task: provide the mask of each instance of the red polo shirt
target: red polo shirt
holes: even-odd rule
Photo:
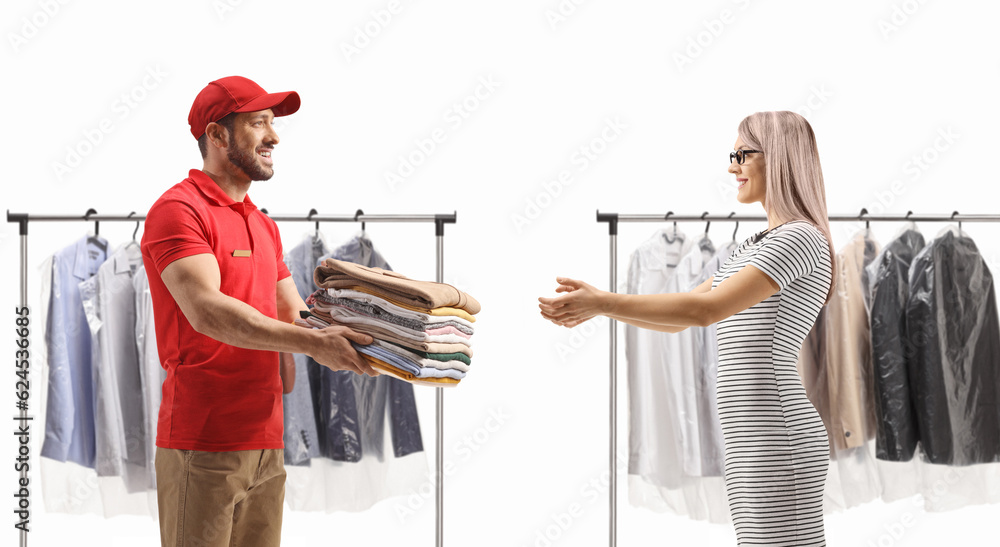
[[[291,275],[283,261],[279,232],[274,222],[256,208],[247,195],[243,202],[234,202],[208,175],[193,168],[189,177],[166,191],[148,211],[141,246],[152,298],[158,350],[161,364],[167,371],[158,418],[156,445],[164,448],[218,451],[283,448],[282,390],[277,352],[244,349],[224,344],[194,330],[163,283],[159,273],[173,261],[191,255],[209,253],[215,256],[221,272],[221,292],[249,304],[268,317],[276,318],[276,282]]]

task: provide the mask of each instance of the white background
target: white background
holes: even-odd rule
[[[896,0],[828,2],[777,0],[674,2],[619,0],[333,2],[209,0],[150,3],[19,0],[7,2],[1,28],[4,177],[1,210],[64,214],[145,212],[159,195],[202,162],[185,120],[196,93],[212,79],[239,73],[271,91],[298,90],[302,108],[282,122],[273,179],[252,185],[252,200],[273,213],[304,214],[314,207],[322,213],[458,213],[458,224],[446,228],[446,280],[475,295],[484,305],[477,324],[476,365],[462,385],[447,392],[445,458],[456,466],[446,482],[446,545],[546,546],[537,535],[575,504],[581,509],[551,545],[607,545],[607,494],[599,479],[607,466],[607,333],[605,327],[575,334],[540,319],[535,298],[552,294],[557,274],[579,278],[605,289],[608,284],[607,226],[595,221],[595,210],[625,213],[763,214],[760,205],[739,205],[727,162],[741,118],[758,110],[794,110],[806,116],[817,134],[830,213],[996,213],[995,173],[1000,71],[997,3]],[[929,514],[910,498],[889,504],[876,502],[826,518],[830,546],[978,544],[992,536],[998,505]],[[432,545],[435,515],[430,501],[401,523],[395,498],[361,513],[284,513],[284,544]],[[156,545],[158,525],[151,518],[47,515],[36,486],[29,544]],[[732,530],[628,506],[624,475],[620,476],[618,545],[734,545]],[[411,277],[434,279],[432,225],[368,225],[368,232],[395,269]],[[94,227],[81,223],[31,224],[29,294],[38,297],[36,266],[49,255]],[[6,225],[0,239],[4,314],[17,304],[17,225]],[[619,239],[619,279],[623,279],[628,253],[663,224],[626,224]],[[964,223],[995,273],[999,248],[996,224]],[[15,489],[15,438],[2,436],[3,493]],[[433,448],[433,390],[417,388],[426,446]],[[102,223],[100,231],[115,246],[130,239],[135,225]],[[0,500],[4,542],[13,540],[13,497]],[[385,179],[409,155],[421,164],[395,186]],[[357,226],[325,224],[323,230],[334,245],[355,234]],[[14,375],[6,367],[1,409],[12,413]],[[280,225],[288,249],[310,228],[304,224]],[[735,225],[718,222],[709,231],[718,245],[730,240]],[[834,222],[835,247],[840,248],[859,226]],[[621,389],[619,451],[627,451],[625,389]],[[32,400],[35,415],[46,381],[36,361]],[[873,223],[879,241],[889,242],[899,223]],[[437,131],[440,142],[421,159],[419,144]],[[907,514],[913,521],[894,539],[886,531]],[[506,416],[501,427],[485,432],[492,411]],[[739,240],[767,225],[741,222]],[[609,121],[622,129],[605,141],[600,138]],[[945,224],[920,223],[927,239]],[[704,223],[679,223],[688,234],[704,229]],[[33,454],[40,448],[41,423],[35,422]],[[579,147],[595,150],[585,165]],[[456,117],[455,104],[464,102],[465,117]],[[568,170],[568,184],[552,182]]]

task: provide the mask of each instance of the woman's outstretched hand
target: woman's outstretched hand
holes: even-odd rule
[[[568,327],[574,327],[590,319],[607,311],[609,292],[601,291],[584,282],[567,278],[559,277],[555,279],[559,285],[556,289],[556,293],[567,293],[560,296],[552,298],[539,297],[538,301],[542,316],[557,325]]]

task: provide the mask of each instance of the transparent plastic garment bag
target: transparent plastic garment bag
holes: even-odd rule
[[[996,360],[1000,352],[1000,328],[998,324],[996,296],[991,272],[973,239],[957,225],[948,225],[937,233],[936,238],[916,254],[907,276],[908,291],[905,308],[906,336],[904,346],[918,447],[913,459],[919,489],[930,511],[953,509],[965,505],[1000,502],[1000,369]],[[889,463],[880,461],[883,477]],[[886,490],[892,483],[885,479]]]
[[[846,509],[876,498],[889,502],[913,496],[929,512],[1000,500],[1000,466],[996,463],[998,369],[987,355],[998,355],[993,347],[998,337],[995,296],[989,271],[970,237],[955,226],[945,227],[928,243],[913,222],[906,223],[882,248],[867,229],[860,232],[838,252],[838,286],[830,304],[821,313],[800,354],[800,370],[807,391],[822,417],[830,435],[831,463],[826,488],[826,510]]]

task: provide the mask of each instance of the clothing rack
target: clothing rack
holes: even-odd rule
[[[354,215],[320,215],[313,209],[306,215],[272,215],[264,208],[259,210],[277,222],[315,222],[318,231],[319,222],[361,222],[362,226],[369,222],[434,223],[436,240],[436,282],[443,283],[444,225],[456,223],[456,211],[449,214],[407,214],[369,215],[358,209]],[[27,278],[28,262],[28,224],[32,222],[94,221],[96,236],[99,232],[99,222],[138,222],[145,220],[145,214],[112,215],[102,214],[91,208],[83,215],[41,215],[7,212],[7,222],[19,224],[20,246],[20,305],[25,308],[28,304]],[[435,542],[436,547],[443,547],[443,480],[444,474],[443,445],[443,411],[444,401],[443,388],[436,387],[436,439],[435,510],[436,523]],[[20,536],[20,547],[27,547],[27,532],[22,530]],[[20,411],[20,420],[28,420],[27,410]],[[25,479],[28,473],[22,470],[20,478]]]
[[[610,292],[616,292],[617,278],[617,245],[618,223],[623,222],[645,222],[688,221],[698,222],[725,221],[736,221],[738,226],[739,221],[768,221],[767,215],[738,215],[734,212],[727,215],[711,215],[707,212],[700,215],[676,215],[671,211],[663,214],[638,214],[624,215],[616,213],[603,213],[597,210],[597,222],[607,222],[609,229],[610,251]],[[609,453],[610,461],[609,542],[610,547],[616,547],[617,500],[616,446],[617,442],[617,321],[611,318],[609,322],[610,336],[610,420]],[[859,215],[828,215],[828,221],[864,221],[867,229],[869,221],[883,221],[958,222],[961,229],[961,222],[1000,222],[1000,214],[982,214],[976,215],[960,214],[956,210],[950,215],[913,215],[912,211],[908,211],[905,215],[869,214],[866,208],[862,208]]]

